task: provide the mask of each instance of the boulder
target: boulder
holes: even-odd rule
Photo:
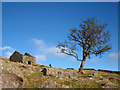
[[[68,71],[70,70],[64,72],[64,76],[72,79],[76,77],[77,73],[78,72],[72,71]]]
[[[64,77],[71,78],[71,79],[75,78],[75,77],[77,74],[77,72],[69,70],[64,71],[59,69],[52,68],[48,68],[47,71],[47,75],[52,76],[50,75],[57,77]]]
[[[15,74],[11,73],[10,73],[6,70],[3,69],[2,72],[2,88],[22,88],[23,83],[23,79]]]
[[[59,76],[63,77],[63,73],[65,73],[61,70],[59,70],[52,68],[48,68],[47,71],[47,75],[50,76],[54,76],[59,77]]]

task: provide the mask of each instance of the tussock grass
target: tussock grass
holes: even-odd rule
[[[69,86],[69,88],[104,88],[104,87],[100,85],[103,84],[107,85],[108,82],[109,83],[111,84],[107,86],[109,86],[111,88],[116,88],[120,82],[119,76],[118,74],[105,72],[90,70],[86,70],[85,69],[84,74],[77,73],[77,74],[76,78],[73,79],[65,77],[56,77],[52,75],[48,76],[43,76],[43,73],[41,72],[42,68],[49,68],[48,66],[36,64],[34,65],[26,65],[19,63],[12,62],[8,61],[6,63],[6,60],[0,60],[4,63],[2,63],[2,68],[4,68],[4,69],[13,71],[15,70],[20,72],[23,73],[23,88],[41,88],[41,84],[42,85],[48,82],[54,82],[56,83],[56,87],[58,88],[62,88],[62,85]],[[66,69],[58,68],[58,69],[63,71],[67,71],[70,69]],[[92,74],[96,72],[99,75],[95,76]],[[85,76],[89,76],[89,75],[93,77],[83,77]],[[79,70],[69,70],[72,71],[76,71],[76,72]],[[102,78],[103,78],[103,80],[99,80]],[[55,69],[57,68],[52,68]]]

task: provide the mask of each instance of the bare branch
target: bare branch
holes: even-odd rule
[[[60,50],[60,53],[62,53],[75,57],[78,61],[82,61],[82,60],[78,58],[78,54],[74,51],[76,48],[76,44],[70,43],[71,42],[67,43],[66,40],[63,44],[59,42],[59,45],[57,46]],[[68,48],[69,48],[69,49],[68,50]]]
[[[108,24],[98,24],[98,21],[94,18],[89,18],[86,20],[82,20],[84,21],[80,24],[80,28],[78,29],[72,29],[70,34],[68,36],[68,41],[66,41],[63,43],[59,43],[59,45],[58,46],[61,51],[61,53],[63,53],[74,57],[79,61],[85,61],[88,56],[90,57],[92,54],[99,55],[103,54],[104,52],[108,51],[112,48],[110,43],[111,39],[110,36],[111,36],[109,31],[106,31],[105,29],[107,25]],[[81,59],[77,58],[79,57],[77,51],[76,53],[76,48],[78,48],[78,51],[81,46],[83,50],[83,58]]]

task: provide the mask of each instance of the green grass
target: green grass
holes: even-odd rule
[[[29,74],[27,73],[24,73],[26,77],[26,82],[28,82],[24,85],[26,89],[27,88],[33,88],[40,87],[40,84],[42,84],[42,78],[41,80],[42,76],[41,73],[29,73],[31,75],[27,75]]]
[[[76,79],[72,79],[64,77],[56,77],[52,75],[50,76],[43,76],[43,73],[41,72],[42,68],[50,68],[47,66],[37,64],[32,66],[27,66],[19,64],[20,63],[9,62],[9,64],[7,63],[3,65],[5,66],[1,66],[5,69],[11,69],[15,67],[17,68],[14,70],[18,70],[23,73],[24,79],[23,77],[24,81],[23,88],[40,88],[41,85],[45,84],[45,83],[50,81],[55,82],[56,82],[57,86],[57,88],[62,88],[61,84],[62,85],[69,86],[71,88],[104,88],[100,85],[103,83],[107,84],[108,82],[113,83],[113,86],[110,86],[114,88],[114,85],[118,85],[116,84],[120,83],[120,79],[118,77],[119,75],[118,74],[110,73],[105,72],[85,70],[85,73],[83,74],[77,73]],[[89,79],[89,77],[85,77],[87,78],[83,77],[88,75],[91,75],[93,79]],[[68,71],[68,69],[57,68],[60,70],[64,71]],[[95,72],[97,72],[98,75],[97,76],[93,76],[94,71]],[[102,78],[104,78],[104,80],[99,80]],[[63,80],[62,80],[58,78],[63,78]],[[113,79],[108,79],[110,78],[115,78]],[[78,70],[74,70],[72,71],[76,71]],[[100,82],[95,82],[98,81]],[[53,69],[55,69],[54,67]]]

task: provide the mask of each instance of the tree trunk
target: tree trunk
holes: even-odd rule
[[[81,66],[80,64],[79,72],[82,73],[83,73],[83,69],[85,61],[82,61]]]
[[[83,59],[78,72],[83,73],[83,69],[85,61],[87,57],[86,52],[85,54],[85,49],[83,49]]]

